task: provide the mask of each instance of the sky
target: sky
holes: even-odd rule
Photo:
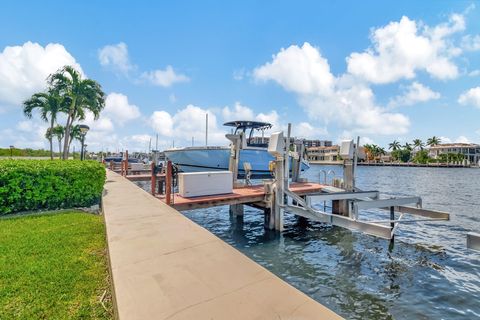
[[[331,140],[335,142],[360,136],[363,143],[373,143],[383,146],[394,140],[405,142],[418,138],[424,140],[435,135],[445,142],[480,142],[480,3],[474,1],[192,1],[18,1],[2,2],[0,9],[0,147],[48,148],[44,135],[47,126],[36,113],[31,120],[22,115],[22,102],[36,92],[45,90],[47,76],[65,65],[73,65],[84,76],[99,82],[106,94],[105,110],[97,121],[89,114],[83,122],[91,127],[86,139],[90,151],[148,150],[150,142],[155,146],[158,133],[158,149],[205,144],[205,114],[209,115],[209,145],[226,145],[224,122],[235,120],[258,120],[273,123],[273,131],[283,130],[291,122],[293,134],[299,138]]]

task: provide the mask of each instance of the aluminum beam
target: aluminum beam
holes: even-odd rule
[[[406,197],[404,198],[395,198],[376,200],[368,201],[364,201],[354,202],[353,206],[355,211],[374,208],[380,208],[396,206],[400,206],[404,204],[414,204],[421,205],[421,197]]]
[[[297,215],[317,221],[330,224],[341,227],[362,232],[371,235],[390,240],[392,237],[392,231],[390,227],[385,226],[377,224],[359,221],[344,216],[326,213],[321,211],[313,210],[296,206],[286,206],[285,209]]]
[[[367,198],[377,199],[379,195],[379,191],[361,191],[359,192],[346,192],[324,193],[318,193],[308,194],[309,197],[315,197],[316,200],[324,201],[339,200],[363,200]]]
[[[395,206],[395,211],[397,212],[420,216],[430,218],[437,219],[450,220],[450,214],[445,212],[425,209],[406,206]],[[381,209],[389,210],[389,208],[383,208]]]
[[[476,250],[480,250],[480,234],[471,232],[469,233],[467,233],[467,248],[473,249]]]

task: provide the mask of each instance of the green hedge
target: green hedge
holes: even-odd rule
[[[101,196],[106,175],[104,165],[94,161],[80,161],[70,160],[66,161],[56,160],[0,160],[0,215],[21,211],[82,207],[88,206],[99,203]]]

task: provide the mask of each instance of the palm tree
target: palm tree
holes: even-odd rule
[[[431,147],[432,146],[437,145],[441,143],[441,139],[435,136],[432,137],[427,139],[427,143],[426,144]]]
[[[61,160],[62,156],[61,147],[61,142],[64,136],[65,130],[64,126],[58,125],[54,127],[52,133],[56,137],[58,141],[59,153],[59,157]]]
[[[403,147],[405,150],[412,151],[412,148],[411,143],[410,145],[407,141]]]
[[[59,95],[55,90],[51,90],[45,93],[42,92],[33,94],[29,99],[23,102],[23,112],[28,118],[32,118],[32,113],[34,109],[39,109],[41,117],[45,122],[50,122],[50,127],[49,127],[45,136],[49,140],[51,157],[53,161],[53,156],[52,133],[53,129],[58,113],[63,109],[62,99]]]
[[[415,139],[414,138],[413,143],[414,148],[419,148],[417,149],[423,150],[424,144],[421,139]]]
[[[401,146],[399,141],[395,140],[393,142],[389,144],[389,149],[393,150],[394,151],[399,150]]]
[[[54,74],[50,75],[48,81],[51,87],[58,91],[65,99],[68,104],[66,109],[67,117],[67,121],[65,126],[65,130],[63,154],[63,159],[67,159],[71,140],[71,130],[75,120],[84,120],[86,111],[92,112],[95,120],[99,117],[101,111],[105,105],[105,95],[101,88],[100,84],[93,80],[89,79],[82,79],[78,71],[71,66],[65,66]]]

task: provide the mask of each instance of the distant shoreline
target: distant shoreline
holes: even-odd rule
[[[358,165],[361,166],[377,166],[384,167],[382,166],[399,167],[418,167],[439,168],[480,168],[477,166],[468,166],[453,164],[429,164],[407,163],[377,163],[359,162]],[[328,162],[310,161],[309,163],[312,165],[342,165],[342,162]]]

